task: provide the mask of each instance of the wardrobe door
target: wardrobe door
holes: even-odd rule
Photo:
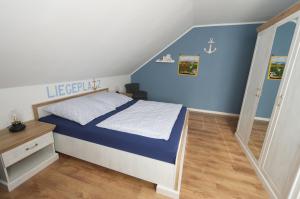
[[[293,74],[286,96],[281,105],[282,106],[279,117],[277,121],[274,133],[268,149],[265,162],[263,166],[263,170],[266,175],[273,185],[278,195],[283,196],[280,198],[287,198],[286,195],[291,186],[300,164],[300,118],[299,120],[300,112],[300,91],[299,87],[300,83],[300,71],[298,67],[297,74]],[[300,64],[300,59],[298,65]]]
[[[263,155],[262,166],[263,173],[264,173],[279,198],[288,198],[288,195],[291,188],[300,165],[300,97],[300,91],[299,87],[300,83],[300,56],[299,52],[300,44],[300,40],[299,33],[300,35],[299,23],[297,25],[294,38],[292,44],[286,68],[288,72],[285,72],[283,80],[284,82],[276,101],[277,109],[273,120],[272,121],[270,133],[272,132],[268,137],[267,146]]]
[[[295,27],[296,26],[294,22],[288,22],[277,27],[272,49],[268,70],[265,71],[265,75],[261,92],[259,99],[259,103],[256,112],[255,118],[253,123],[252,128],[251,134],[249,139],[248,146],[252,154],[259,163],[261,163],[260,159],[261,157],[263,146],[266,138],[271,117],[273,112],[277,107],[275,103],[281,83],[285,79],[282,79],[282,73],[283,75],[287,68],[285,65],[290,49],[292,40],[294,35]]]
[[[246,90],[244,98],[241,112],[239,122],[237,129],[237,133],[242,142],[247,145],[248,141],[251,131],[258,103],[261,89],[267,68],[270,56],[276,29],[272,27],[260,33],[259,32],[257,40],[256,45],[249,76]]]

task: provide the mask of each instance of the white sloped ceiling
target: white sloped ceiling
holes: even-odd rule
[[[196,11],[195,22],[197,24],[203,24],[226,23],[253,22],[258,21],[264,21],[269,19],[280,12],[286,9],[298,1],[299,0],[195,0],[195,8],[199,11]]]
[[[246,1],[234,0],[124,0],[0,0],[0,88],[74,80],[125,74],[129,74],[166,45],[194,24],[201,24],[258,21],[265,20],[296,2],[292,0],[250,0]]]
[[[7,87],[82,79],[125,74],[130,74],[137,66],[145,61],[159,49],[175,38],[193,24],[193,0],[0,0],[0,87]]]

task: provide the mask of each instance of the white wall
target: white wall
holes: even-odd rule
[[[0,129],[6,127],[10,124],[11,113],[16,112],[22,121],[25,121],[33,119],[33,114],[31,106],[33,104],[58,98],[60,97],[48,98],[47,87],[53,88],[55,85],[67,83],[65,82],[55,84],[46,84],[30,86],[9,88],[4,89],[0,89]],[[100,88],[108,88],[112,91],[120,90],[118,91],[124,91],[124,85],[130,81],[129,75],[122,76],[118,76],[101,78],[97,78],[97,80],[100,80]],[[75,82],[90,82],[91,79],[87,80],[77,81]],[[67,82],[72,84],[74,82]]]
[[[193,25],[193,0],[73,0],[0,0],[0,88],[50,83],[64,81],[71,81],[96,77],[102,77],[129,74],[167,44]]]

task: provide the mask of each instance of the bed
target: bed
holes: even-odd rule
[[[123,111],[134,105],[137,101],[131,101],[119,107],[115,110],[99,117],[84,126],[69,120],[53,115],[45,115],[42,110],[42,107],[64,100],[90,94],[91,92],[83,94],[33,105],[35,119],[45,122],[55,124],[56,128],[54,130],[55,148],[58,152],[72,156],[98,165],[130,175],[156,184],[156,191],[161,194],[174,198],[179,198],[184,157],[187,135],[188,121],[188,112],[186,108],[182,107],[174,125],[168,140],[155,139],[127,133],[121,133],[115,130],[97,127],[98,123]],[[105,92],[109,89],[101,89],[93,92]]]

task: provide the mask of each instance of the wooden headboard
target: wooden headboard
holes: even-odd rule
[[[70,99],[79,97],[95,93],[100,92],[107,92],[108,90],[108,88],[103,88],[105,89],[101,89],[89,92],[79,94],[66,97],[57,99],[44,102],[43,102],[36,104],[32,105],[33,112],[34,116],[34,120],[38,120],[40,117],[39,112],[39,108],[55,103]]]

